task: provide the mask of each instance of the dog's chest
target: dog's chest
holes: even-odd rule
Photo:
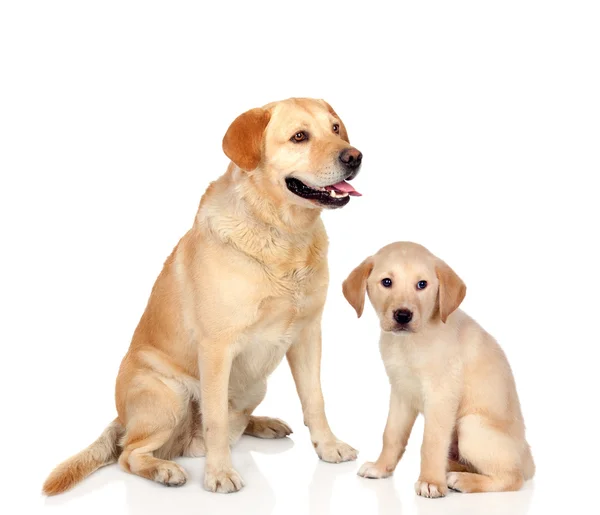
[[[302,317],[301,309],[299,303],[292,297],[283,296],[285,297],[273,297],[265,299],[261,304],[259,309],[260,313],[258,321],[248,332],[248,337],[251,343],[278,346],[282,344],[290,343],[298,331],[298,322]]]
[[[244,334],[240,340],[240,353],[236,363],[244,370],[246,374],[257,379],[268,376],[280,362],[289,348],[299,337],[301,331],[317,314],[318,306],[321,301],[320,296],[308,292],[302,280],[292,282],[288,288],[273,290],[272,294],[262,300],[259,306],[256,321]]]
[[[322,268],[317,269],[307,264],[305,258],[291,266],[281,269],[271,268],[269,276],[269,287],[259,306],[258,319],[257,324],[263,332],[273,333],[274,338],[283,334],[293,334],[306,319],[314,315],[317,308],[324,303],[324,298],[327,287],[327,278]]]
[[[420,364],[413,354],[405,349],[400,348],[395,342],[389,342],[381,341],[380,348],[386,371],[391,383],[392,387],[399,395],[417,409],[423,412],[423,376],[420,372]]]
[[[380,348],[385,367],[391,383],[400,397],[407,400],[417,409],[422,412],[426,398],[455,391],[457,380],[460,375],[460,362],[452,345],[445,340],[431,336],[420,337],[395,336],[387,335],[381,338]]]

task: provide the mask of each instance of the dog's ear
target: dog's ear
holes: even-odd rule
[[[441,320],[445,323],[449,315],[455,311],[461,304],[466,294],[466,285],[454,271],[442,260],[438,260],[436,267],[436,275],[439,281],[438,299],[439,303],[439,311]]]
[[[344,296],[357,313],[359,319],[363,313],[366,289],[367,285],[367,280],[373,268],[373,260],[371,256],[362,262],[359,266],[354,269],[343,283],[342,287]]]
[[[262,152],[263,135],[271,116],[269,111],[260,108],[256,108],[248,111],[237,117],[232,123],[228,129],[223,139],[222,147],[224,152],[230,160],[243,170],[248,171],[254,170],[259,164],[261,160]]]
[[[345,126],[343,122],[339,116],[331,106],[330,104],[325,101],[326,100],[321,99],[321,100],[328,110],[332,116],[336,117],[339,121],[340,128],[339,130],[339,134],[342,139],[349,143],[349,137]]]

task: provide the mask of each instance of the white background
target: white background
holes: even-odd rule
[[[249,513],[255,514],[436,513],[589,513],[597,503],[599,310],[598,189],[595,185],[600,167],[600,19],[597,1],[428,2],[246,2],[236,5],[225,2],[52,2],[5,1],[0,6],[0,318],[2,421],[1,512],[58,514]],[[181,459],[191,478],[181,489],[168,489],[108,466],[68,493],[46,501],[39,492],[51,467],[92,442],[115,415],[113,395],[116,372],[164,259],[192,223],[202,192],[228,165],[220,141],[230,122],[242,111],[290,96],[322,97],[331,103],[346,123],[352,143],[364,153],[363,170],[353,184],[365,195],[341,210],[323,214],[330,238],[331,282],[324,320],[323,382],[329,419],[336,434],[360,450],[359,461],[335,466],[319,462],[312,448],[286,362],[272,376],[267,397],[256,413],[284,418],[296,430],[290,440],[266,442],[244,437],[232,457],[248,486],[230,497],[202,490],[203,459]],[[499,339],[513,366],[538,473],[519,493],[466,495],[453,493],[443,500],[417,499],[412,487],[418,475],[422,422],[416,424],[407,453],[392,479],[373,481],[355,476],[361,462],[378,457],[390,390],[377,347],[378,325],[371,306],[359,321],[341,294],[341,280],[367,255],[393,240],[417,240],[447,261],[469,285],[463,308]]]

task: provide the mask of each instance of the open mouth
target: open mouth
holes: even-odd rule
[[[300,180],[292,177],[285,178],[287,188],[293,193],[302,198],[315,201],[324,206],[331,207],[341,207],[345,205],[349,202],[351,196],[361,196],[361,194],[357,191],[346,181],[342,181],[332,185],[318,188],[308,186]]]

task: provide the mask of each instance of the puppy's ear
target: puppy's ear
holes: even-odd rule
[[[256,108],[248,111],[237,117],[232,123],[228,129],[223,139],[222,147],[224,152],[237,166],[246,171],[254,170],[259,164],[261,160],[263,136],[270,119],[270,112],[264,109]]]
[[[356,311],[358,318],[360,318],[363,312],[366,292],[367,280],[373,268],[373,260],[371,256],[362,262],[359,266],[354,269],[343,283],[342,287],[344,296]]]
[[[436,267],[436,274],[439,281],[439,286],[438,295],[440,318],[445,323],[449,315],[455,311],[462,302],[466,294],[466,286],[460,278],[445,262],[438,260]]]
[[[339,134],[342,139],[349,143],[349,137],[345,126],[343,122],[339,116],[331,106],[330,104],[325,101],[326,100],[321,99],[321,100],[328,110],[330,114],[335,117],[339,120],[340,129],[339,130]]]

